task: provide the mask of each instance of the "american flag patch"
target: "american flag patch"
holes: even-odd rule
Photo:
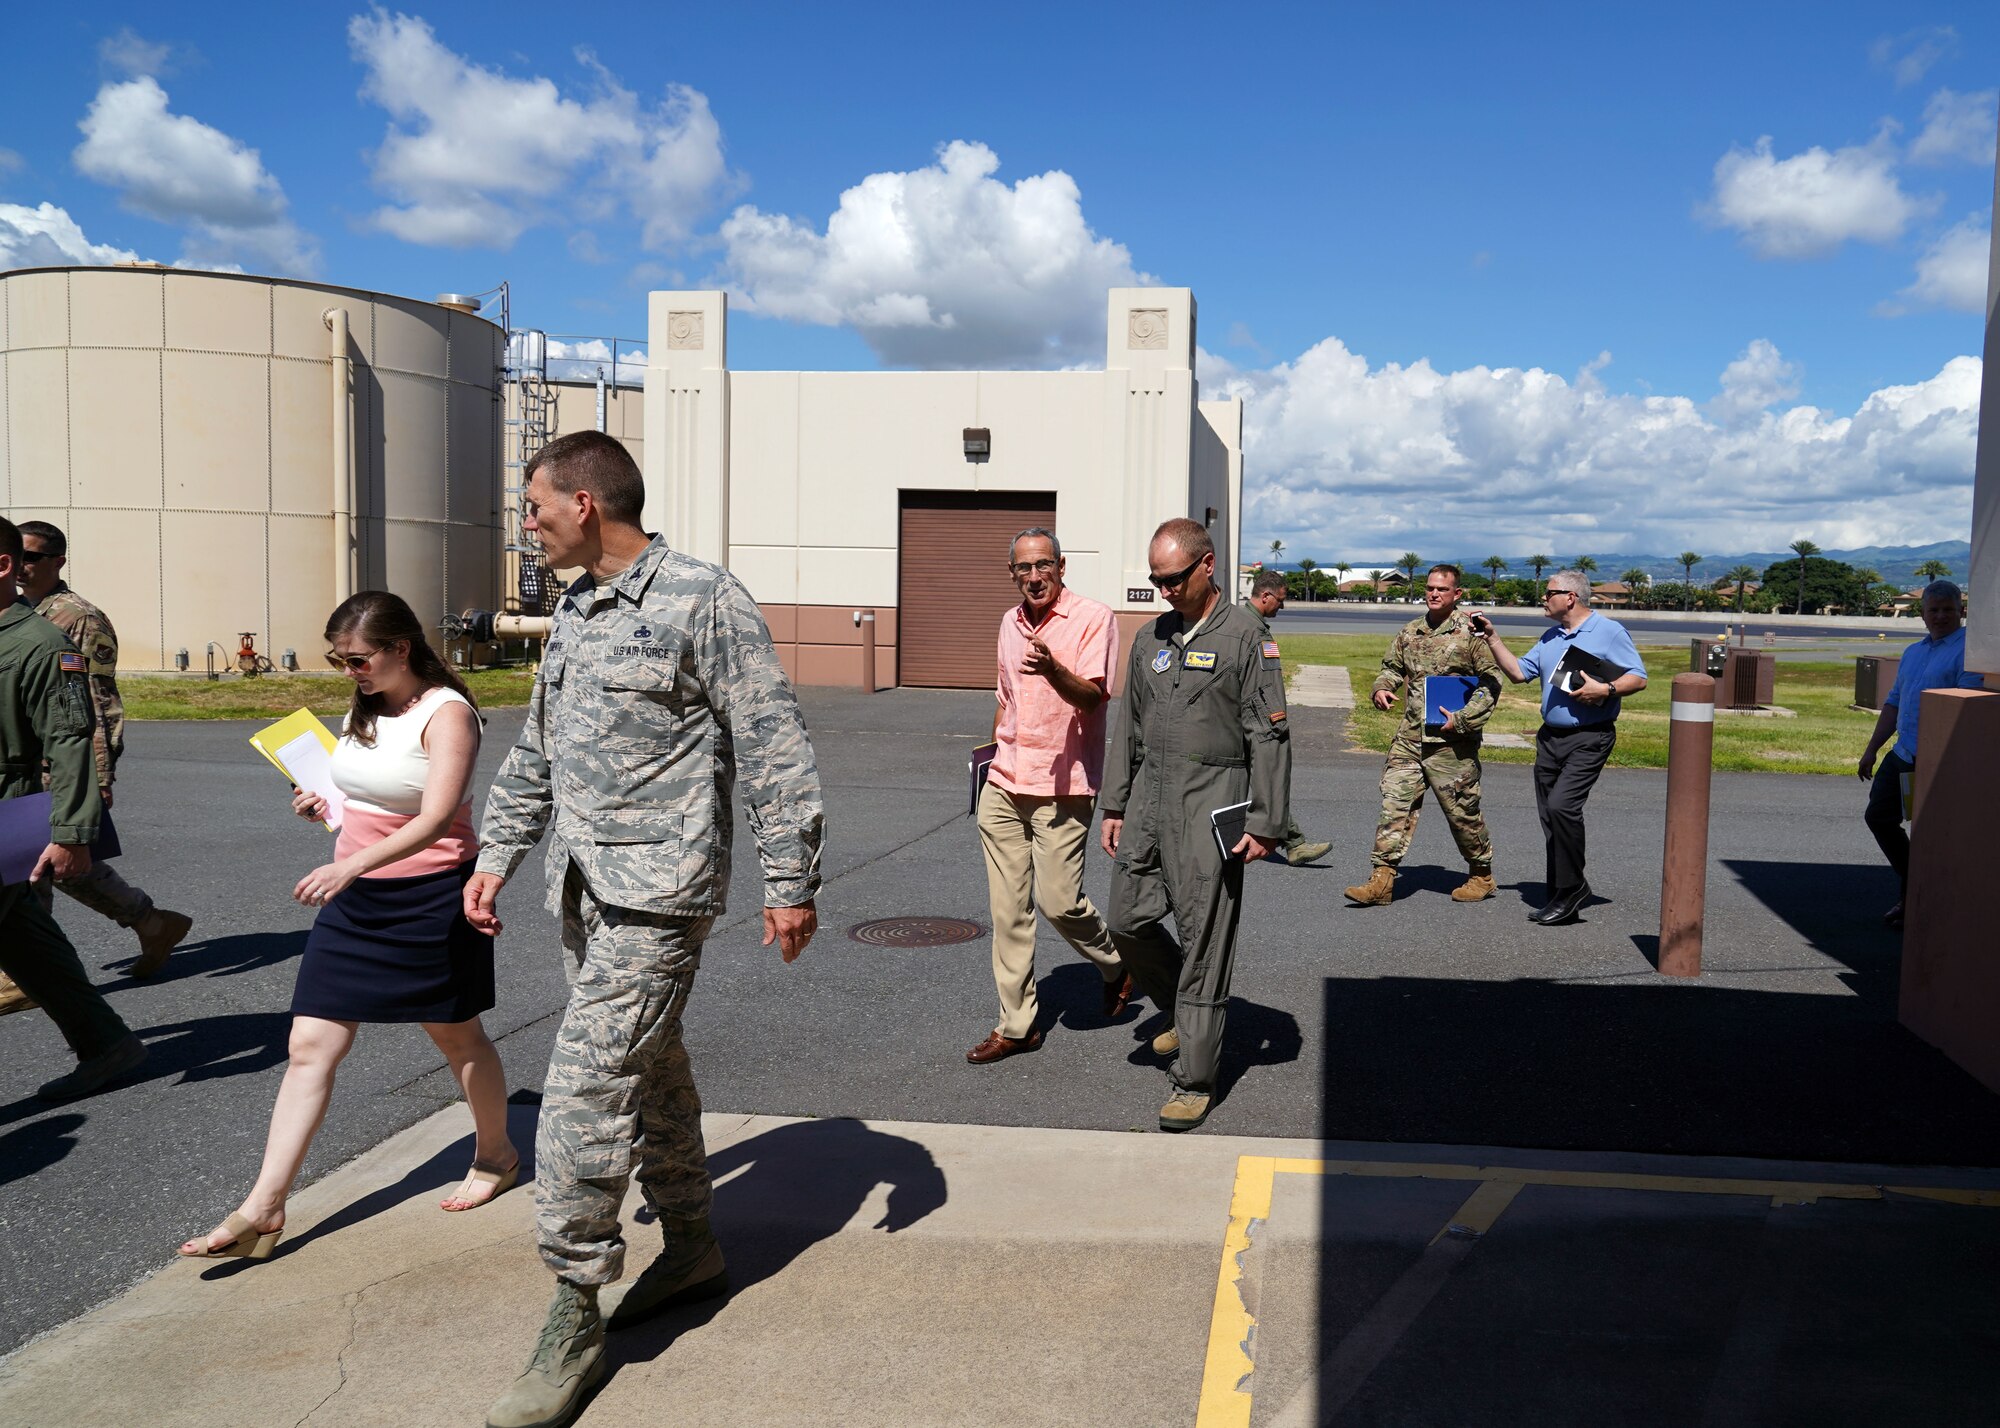
[[[1280,657],[1279,647],[1275,641],[1265,641],[1262,645],[1262,653],[1265,658],[1275,659]]]
[[[65,651],[59,653],[59,667],[63,673],[85,673],[87,668],[85,658],[79,653]]]

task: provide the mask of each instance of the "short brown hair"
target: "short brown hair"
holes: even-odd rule
[[[11,557],[18,565],[24,549],[19,529],[10,521],[0,516],[0,556]]]
[[[1206,527],[1190,518],[1183,517],[1166,520],[1156,530],[1152,540],[1168,539],[1193,562],[1213,552],[1213,541]]]
[[[637,527],[641,522],[645,495],[643,478],[631,455],[619,441],[603,432],[585,430],[558,437],[542,448],[528,463],[525,480],[542,470],[556,490],[570,495],[580,490],[589,491],[606,520]]]
[[[1429,568],[1426,575],[1441,573],[1446,573],[1451,575],[1455,585],[1462,587],[1464,583],[1463,571],[1455,564],[1449,563],[1438,563]]]
[[[59,557],[67,557],[67,540],[63,531],[51,523],[39,519],[20,523],[18,529],[22,537],[35,537],[42,543],[45,553]]]
[[[1259,571],[1253,580],[1251,592],[1253,596],[1264,594],[1268,591],[1284,594],[1287,588],[1287,579],[1284,572],[1268,568]]]

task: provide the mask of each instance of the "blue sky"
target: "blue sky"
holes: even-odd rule
[[[2000,6],[1633,6],[1156,8],[735,5],[702,12],[610,6],[235,7],[62,14],[47,6],[9,20],[16,73],[0,101],[0,264],[138,256],[293,273],[416,296],[514,283],[517,321],[554,331],[642,336],[647,287],[723,283],[737,293],[731,362],[749,368],[1076,364],[1101,358],[1104,285],[1143,279],[1192,286],[1200,303],[1203,391],[1246,398],[1247,537],[1334,559],[1420,550],[1771,548],[1804,533],[1828,546],[1963,537],[1967,525],[1992,162]]]

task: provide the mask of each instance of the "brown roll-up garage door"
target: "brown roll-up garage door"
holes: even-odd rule
[[[904,491],[901,495],[898,630],[898,682],[908,687],[991,688],[996,679],[996,639],[1001,614],[1021,598],[1005,567],[1010,540],[1023,528],[1037,524],[1055,530],[1055,493],[947,492]]]

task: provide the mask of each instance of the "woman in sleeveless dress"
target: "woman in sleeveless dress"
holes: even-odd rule
[[[301,878],[293,897],[320,910],[302,955],[292,1007],[290,1062],[276,1100],[260,1174],[245,1201],[213,1232],[180,1247],[183,1257],[268,1257],[282,1232],[287,1196],[330,1101],[335,1074],[363,1022],[419,1022],[447,1060],[472,1112],[477,1139],[472,1172],[441,1208],[462,1211],[485,1203],[514,1184],[520,1159],[506,1132],[506,1083],[499,1056],[478,1018],[494,1004],[493,942],[472,929],[462,915],[462,891],[477,858],[470,789],[481,723],[464,684],[434,652],[410,606],[392,593],[370,591],[355,595],[335,610],[326,627],[329,660],[355,682],[352,704],[332,760],[333,780],[344,796],[334,860]],[[317,795],[297,791],[292,808],[307,820],[324,820],[330,811]]]

